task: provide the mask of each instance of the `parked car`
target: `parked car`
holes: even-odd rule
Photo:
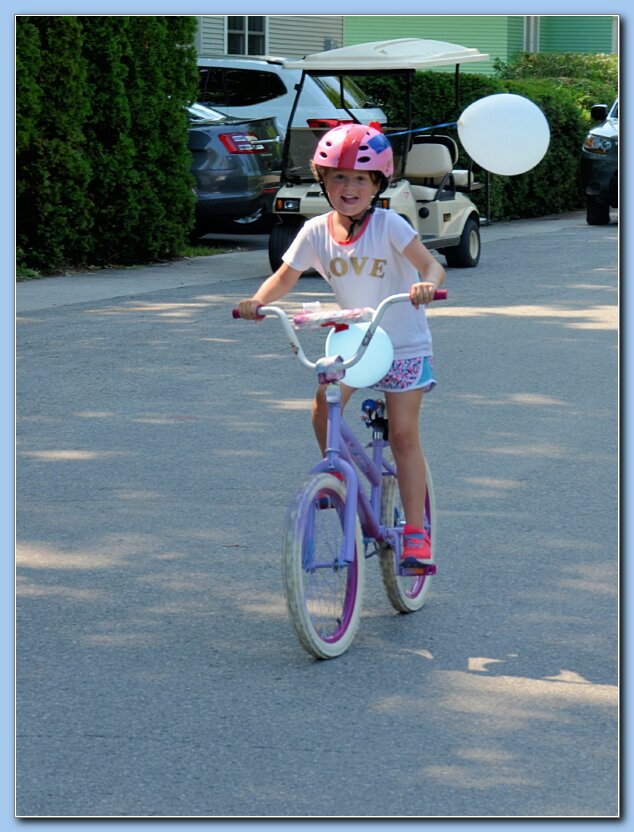
[[[618,99],[609,110],[606,104],[595,104],[591,109],[591,118],[602,123],[590,130],[582,145],[581,178],[586,198],[587,224],[600,225],[608,224],[610,220],[610,207],[618,208]]]
[[[198,57],[198,65],[200,74],[199,101],[203,104],[237,117],[257,117],[272,116],[276,119],[280,135],[285,136],[296,95],[296,86],[301,80],[302,74],[300,70],[287,69],[283,58]],[[340,99],[338,78],[323,76],[306,78],[299,106],[292,121],[295,126],[306,126],[309,120],[320,119],[353,119],[365,123],[377,121],[385,124],[387,120],[384,112],[370,103],[367,97],[351,77],[344,80],[344,102],[349,111],[341,109],[338,105]]]
[[[195,178],[196,204],[196,224],[193,236],[198,237],[213,231],[248,231],[262,233],[270,229],[272,201],[280,182],[282,141],[273,118],[236,118],[211,108],[195,103],[188,107],[189,135],[189,148],[192,154],[191,170]]]

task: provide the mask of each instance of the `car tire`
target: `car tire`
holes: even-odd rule
[[[292,243],[303,224],[282,223],[277,225],[273,226],[269,238],[268,249],[270,266],[273,272],[277,271],[283,263],[282,257]]]
[[[439,250],[445,256],[448,267],[471,268],[476,267],[480,259],[481,245],[478,219],[472,216],[467,219],[461,235],[460,243],[456,246]]]
[[[594,197],[588,197],[586,201],[587,217],[587,224],[592,225],[607,225],[610,221],[610,207],[608,202],[598,200]]]

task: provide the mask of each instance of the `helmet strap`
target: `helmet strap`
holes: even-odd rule
[[[377,206],[380,196],[388,185],[388,181],[386,177],[382,175],[380,186],[372,199],[370,206],[358,217],[351,220],[351,224],[347,235],[346,242],[350,241],[354,236],[356,228],[361,226],[367,217],[372,214]],[[329,205],[335,210],[330,200],[323,178],[320,175],[319,180],[323,193]]]
[[[371,215],[376,209],[382,190],[383,189],[379,189],[376,194],[375,194],[369,207],[363,214],[358,217],[353,219],[351,223],[347,238],[349,242],[354,236],[356,228],[361,226],[369,215]]]

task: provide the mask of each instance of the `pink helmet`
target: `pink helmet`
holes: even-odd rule
[[[393,173],[393,153],[389,140],[380,130],[368,125],[353,123],[344,123],[330,130],[319,141],[312,161],[316,166],[354,170],[377,171],[389,180]]]

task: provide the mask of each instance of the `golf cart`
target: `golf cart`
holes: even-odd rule
[[[474,180],[471,164],[467,170],[454,170],[458,157],[458,148],[454,139],[447,135],[427,134],[431,128],[415,129],[412,123],[412,90],[415,71],[442,66],[455,66],[456,108],[459,107],[459,64],[489,58],[477,50],[442,41],[413,39],[399,39],[350,46],[310,55],[299,61],[289,62],[288,67],[302,70],[284,147],[281,186],[274,201],[275,224],[269,237],[269,259],[273,271],[280,267],[283,255],[305,221],[328,211],[330,207],[310,168],[310,161],[318,141],[325,132],[342,121],[312,119],[306,124],[294,124],[294,118],[305,78],[309,76],[337,76],[342,84],[345,76],[395,75],[403,79],[407,105],[407,124],[403,126],[381,126],[393,146],[395,168],[391,183],[380,199],[380,207],[393,209],[417,229],[420,239],[429,248],[443,253],[449,267],[476,267],[480,256],[479,212],[468,194],[484,186]],[[358,121],[351,112],[349,121]]]

